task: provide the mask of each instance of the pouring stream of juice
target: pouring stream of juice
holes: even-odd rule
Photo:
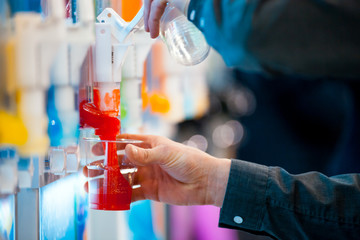
[[[104,178],[97,179],[98,183],[98,189],[94,192],[90,192],[91,208],[101,210],[129,210],[130,206],[132,189],[130,185],[121,173],[117,154],[116,137],[120,132],[121,126],[120,121],[117,117],[119,113],[120,93],[119,89],[115,89],[110,93],[102,97],[98,88],[94,88],[94,103],[81,102],[80,107],[80,113],[82,125],[87,125],[95,128],[95,134],[99,136],[101,140],[109,140],[105,142],[102,142],[105,153],[104,172]],[[105,103],[112,110],[108,111],[103,111],[99,110],[101,104]]]

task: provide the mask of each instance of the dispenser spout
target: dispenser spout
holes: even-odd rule
[[[113,36],[119,43],[123,43],[127,41],[130,36],[136,31],[140,29],[144,26],[144,22],[143,18],[144,14],[144,7],[143,5],[131,22],[127,22],[120,17],[112,8],[107,8],[100,14],[99,14],[97,18],[99,22],[104,23],[108,23],[112,26],[112,30]]]

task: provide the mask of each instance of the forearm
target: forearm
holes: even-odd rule
[[[208,176],[206,187],[207,191],[206,192],[206,204],[211,205],[217,206],[218,207],[222,207],[225,194],[226,190],[226,188],[229,176],[231,161],[230,159],[220,158],[222,159],[218,158],[210,157],[213,158],[209,161],[213,161],[213,165],[210,172]]]

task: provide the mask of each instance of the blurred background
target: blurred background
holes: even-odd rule
[[[196,148],[218,157],[240,159],[272,166],[280,166],[294,175],[309,171],[320,171],[325,174],[332,175],[360,171],[359,149],[359,82],[342,79],[319,78],[310,80],[295,76],[263,76],[226,67],[220,56],[212,48],[205,61],[193,66],[184,66],[176,62],[170,55],[167,47],[161,39],[152,40],[141,27],[130,33],[126,43],[120,41],[122,29],[136,16],[142,5],[141,0],[0,0],[0,227],[0,239],[123,239],[218,240],[267,239],[263,237],[234,230],[218,228],[219,209],[211,206],[193,206],[187,207],[173,206],[151,201],[142,201],[132,204],[129,211],[101,211],[88,208],[88,196],[83,187],[86,180],[82,173],[85,162],[81,138],[97,135],[94,128],[82,112],[84,104],[95,103],[93,90],[104,83],[120,91],[116,104],[116,115],[121,133],[158,134]]]

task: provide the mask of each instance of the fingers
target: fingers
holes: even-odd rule
[[[132,189],[132,202],[133,202],[146,199],[154,200],[158,200],[154,196],[153,191],[157,188],[156,185],[157,185],[154,181],[156,178],[155,174],[154,169],[153,167],[143,167],[139,166],[137,172],[134,177],[133,186],[137,186]]]
[[[132,195],[131,202],[135,202],[140,200],[144,200],[146,199],[143,191],[142,187],[138,187],[140,188],[136,188],[132,190]]]
[[[153,147],[157,146],[162,140],[163,142],[163,138],[159,136],[149,135],[128,134],[120,134],[119,137],[121,138],[137,140],[143,141],[143,143],[135,144],[133,145],[140,146],[146,148]]]
[[[137,201],[144,200],[146,199],[142,188],[140,187],[138,188],[136,188],[132,190],[132,193],[131,202],[135,202]],[[84,187],[85,192],[88,193],[89,193],[89,184],[90,183],[86,182],[83,187]]]
[[[104,165],[103,160],[99,160],[101,161],[96,161],[89,164],[83,167],[82,171],[84,176],[86,177],[90,177],[90,178],[98,176],[104,174],[104,169],[105,169]]]
[[[154,137],[155,137],[157,136],[148,135],[132,134],[120,134],[119,136],[120,138],[131,139],[144,141],[148,141],[150,139]]]
[[[144,3],[144,19],[145,31],[149,32],[149,27],[148,22],[150,11],[151,4],[153,0],[145,0]]]
[[[167,1],[165,0],[154,0],[151,5],[151,9],[148,22],[150,32],[150,36],[153,38],[159,37],[158,36],[159,34],[160,20],[163,14],[167,4]]]
[[[132,190],[132,195],[131,202],[135,202],[140,200],[144,200],[146,199],[142,188],[140,187],[138,188],[136,188]],[[86,182],[85,183],[83,187],[86,193],[89,193],[89,183],[88,181]]]
[[[158,37],[159,33],[159,28],[161,16],[162,16],[168,0],[145,0],[144,5],[144,17],[145,31],[150,32],[151,37],[154,38]]]
[[[91,150],[94,155],[97,156],[104,155],[104,147],[100,141],[99,143],[97,143],[93,146]]]
[[[87,166],[84,166],[82,170],[83,171],[83,175],[86,177],[88,177],[88,170]]]
[[[84,185],[84,189],[86,193],[89,193],[89,184],[87,180]]]
[[[150,164],[154,164],[158,163],[158,159],[156,151],[156,149],[146,149],[134,146],[130,144],[126,146],[125,152],[129,160],[136,165],[143,166],[149,165]]]
[[[140,185],[140,187],[139,187],[132,189],[132,199],[131,201],[133,202],[146,199],[145,196],[143,189],[141,186],[142,183],[141,180],[141,174],[143,173],[136,173],[135,176],[134,180],[133,185]],[[101,184],[102,186],[101,179],[93,179],[91,180],[92,191],[96,191],[97,187],[99,187]],[[89,193],[89,182],[90,181],[86,181],[83,186],[84,189],[86,193]],[[88,175],[87,174],[87,170],[84,166],[84,174]],[[141,172],[141,169],[139,169],[139,172]]]

